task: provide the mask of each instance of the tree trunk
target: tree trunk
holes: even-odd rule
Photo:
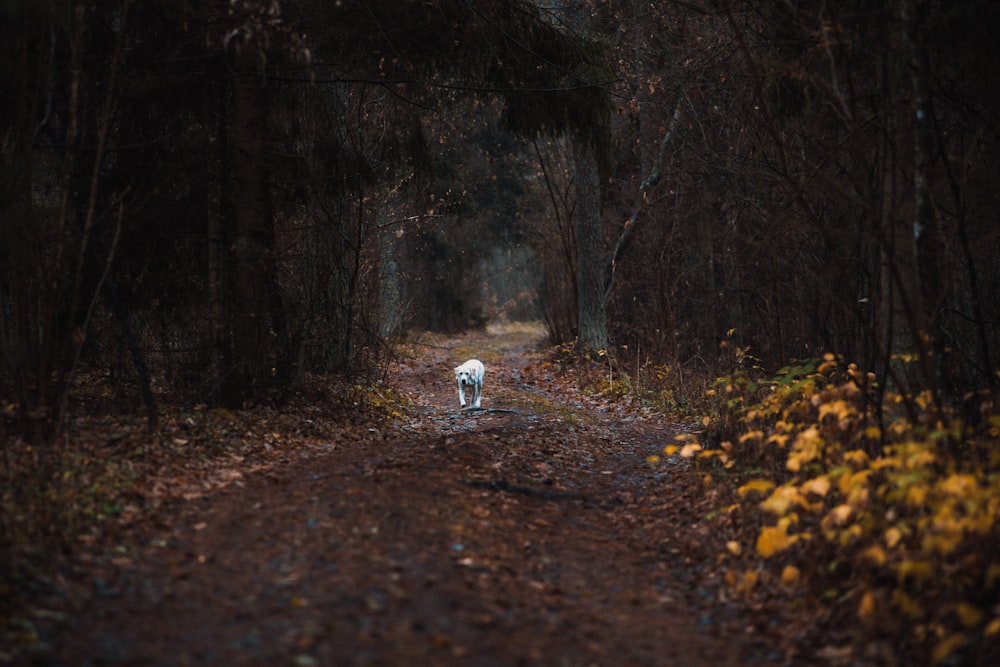
[[[246,44],[235,58],[235,71],[228,157],[232,180],[230,209],[232,216],[232,269],[227,291],[230,295],[227,302],[231,352],[231,362],[220,383],[222,403],[233,408],[241,406],[269,383],[277,361],[272,355],[272,326],[282,323],[276,298],[275,238],[273,214],[268,187],[267,155],[265,151],[266,123],[266,82],[257,67],[259,54],[252,44]],[[282,331],[273,331],[280,340]]]
[[[594,146],[583,138],[573,137],[573,144],[577,198],[574,212],[577,244],[578,308],[578,343],[581,349],[587,351],[606,350],[608,345],[607,322],[605,295],[605,268],[607,261],[601,211],[601,188],[598,164]]]
[[[5,272],[10,292],[14,372],[16,376],[22,434],[27,441],[41,445],[58,434],[58,412],[67,384],[73,350],[82,340],[82,331],[74,329],[70,304],[74,242],[79,234],[72,226],[77,214],[74,183],[78,177],[81,99],[81,85],[85,78],[83,46],[87,25],[85,8],[81,5],[73,7],[68,45],[69,58],[63,80],[53,75],[56,33],[24,22],[21,33],[12,43],[21,74],[17,91],[12,141],[12,160],[4,161],[0,197],[0,264]],[[37,132],[49,121],[48,111],[40,126],[37,114],[43,99],[66,95],[63,120],[65,146],[62,158],[36,170],[34,145]],[[50,178],[56,194],[37,201],[32,195],[37,178]]]
[[[232,226],[230,206],[232,186],[225,172],[230,162],[228,112],[230,91],[223,83],[225,79],[219,71],[216,75],[220,85],[214,89],[214,99],[207,102],[206,106],[214,107],[217,152],[210,157],[212,180],[207,185],[206,229],[207,233],[207,285],[211,323],[210,332],[210,345],[205,366],[208,378],[212,378],[214,385],[213,393],[220,391],[219,384],[232,366],[228,319],[227,296],[229,292],[227,279],[230,274],[228,234]]]
[[[398,242],[403,233],[402,227],[393,225],[391,219],[391,208],[381,207],[378,215],[377,234],[379,261],[378,283],[379,287],[379,331],[382,338],[389,338],[400,334],[402,330],[402,291],[399,265],[397,259]]]
[[[917,327],[914,333],[920,354],[925,380],[938,400],[953,398],[946,356],[946,341],[942,327],[941,315],[947,296],[942,269],[942,258],[945,246],[937,214],[932,204],[932,165],[934,146],[933,111],[930,93],[928,56],[924,38],[929,4],[923,0],[912,0],[903,5],[903,24],[910,56],[912,96],[914,153],[913,178],[913,209],[912,232],[919,290],[916,300]]]

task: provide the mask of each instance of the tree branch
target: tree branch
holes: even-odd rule
[[[681,118],[681,108],[679,104],[674,111],[670,125],[661,140],[658,153],[650,174],[645,179],[640,186],[638,195],[635,205],[631,214],[625,222],[606,269],[604,301],[607,301],[612,291],[615,272],[620,258],[632,240],[635,229],[644,219],[649,208],[650,200],[649,194],[662,178],[663,166],[668,148],[679,125]]]

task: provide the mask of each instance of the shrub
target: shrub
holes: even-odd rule
[[[718,381],[712,392],[717,407],[706,420],[701,442],[689,436],[682,450],[676,445],[667,449],[716,463],[744,477],[732,515],[745,517],[744,533],[755,549],[729,544],[727,557],[749,553],[781,573],[772,579],[799,587],[801,593],[823,602],[825,620],[851,620],[869,629],[862,637],[897,646],[902,656],[929,656],[934,664],[949,660],[991,663],[1000,655],[1000,507],[1000,419],[988,395],[966,397],[979,402],[973,420],[952,409],[935,407],[927,393],[910,396],[880,390],[873,375],[828,356],[783,370],[770,379],[752,378],[752,372],[743,368]]]

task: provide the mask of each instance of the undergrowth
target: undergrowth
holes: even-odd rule
[[[550,347],[548,357],[562,373],[571,372],[577,385],[584,391],[616,404],[648,409],[680,419],[704,413],[709,405],[704,396],[708,385],[704,380],[704,375],[687,370],[682,363],[658,363],[646,358],[633,357],[625,346],[616,357],[605,350],[592,351],[586,354],[579,352],[572,341]]]
[[[158,428],[150,431],[143,417],[133,412],[102,412],[114,404],[101,394],[102,383],[94,381],[80,389],[81,404],[100,414],[86,414],[82,409],[59,439],[45,445],[33,446],[15,435],[18,414],[14,405],[0,400],[0,663],[18,662],[18,657],[31,653],[40,641],[34,628],[36,615],[51,613],[46,606],[51,599],[64,597],[61,582],[82,544],[91,544],[111,535],[155,509],[164,498],[198,495],[240,480],[240,469],[255,469],[293,457],[352,431],[363,435],[402,420],[406,399],[385,384],[348,384],[335,377],[314,376],[299,393],[280,406],[259,405],[239,412],[203,405],[161,403]]]
[[[728,578],[737,594],[760,598],[791,593],[810,602],[800,608],[814,610],[813,626],[850,626],[862,629],[849,648],[855,655],[901,663],[958,664],[1000,664],[1000,416],[988,394],[964,397],[977,408],[972,412],[937,407],[927,392],[910,396],[882,389],[874,376],[829,354],[765,377],[746,362],[707,392],[714,406],[698,435],[688,435],[665,450],[695,459],[706,479],[739,487],[726,511],[736,538],[727,543],[719,559],[734,566]]]

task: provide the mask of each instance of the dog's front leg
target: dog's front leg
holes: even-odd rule
[[[458,382],[458,391],[460,402],[460,406],[464,408],[466,404],[464,389],[464,385],[460,379]]]

